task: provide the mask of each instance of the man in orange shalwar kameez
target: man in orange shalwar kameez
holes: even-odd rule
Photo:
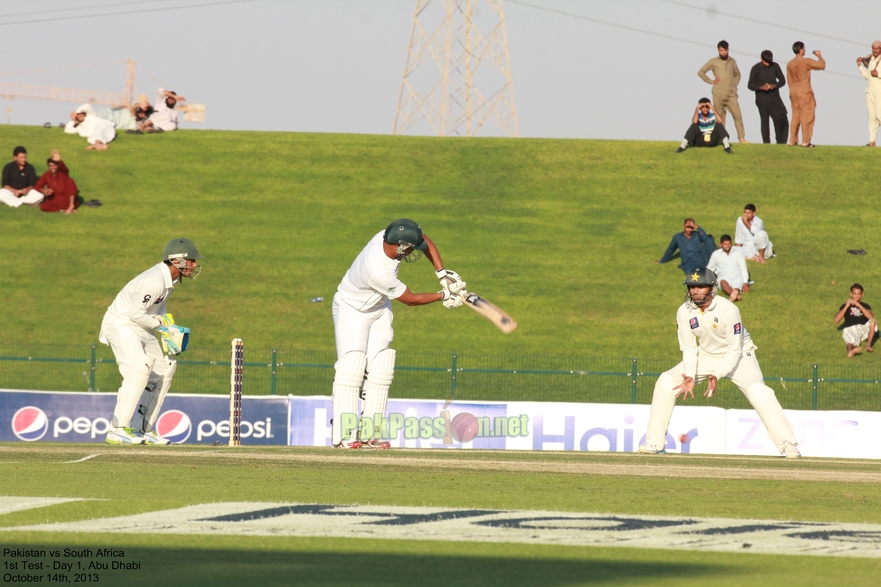
[[[799,126],[802,130],[802,139],[801,146],[806,147],[814,147],[811,141],[815,119],[816,100],[811,85],[811,70],[825,70],[826,63],[819,50],[812,51],[817,60],[805,58],[805,52],[804,43],[799,41],[793,44],[793,51],[796,56],[787,65],[787,76],[790,87],[789,91],[792,109],[792,118],[790,126],[790,146],[798,145],[798,138]]]

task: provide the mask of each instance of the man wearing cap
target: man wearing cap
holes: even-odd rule
[[[333,387],[332,445],[338,448],[389,448],[387,423],[383,423],[389,388],[393,380],[396,352],[389,347],[393,339],[391,300],[395,299],[409,306],[418,306],[442,301],[445,307],[452,309],[463,305],[458,294],[465,289],[465,283],[456,272],[445,269],[436,246],[414,221],[400,218],[375,235],[358,255],[340,283],[332,305],[337,357]],[[433,265],[442,288],[438,293],[414,293],[397,278],[401,260],[409,263],[417,260],[424,254]],[[358,410],[359,395],[364,400],[362,410]]]
[[[37,205],[43,200],[44,196],[41,192],[35,189],[35,185],[38,181],[35,169],[27,160],[27,152],[24,146],[18,146],[13,149],[14,160],[3,167],[2,174],[2,188],[0,188],[0,202],[12,207],[16,208],[24,204]]]

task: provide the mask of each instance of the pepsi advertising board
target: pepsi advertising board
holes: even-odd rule
[[[116,404],[117,394],[97,393],[19,391],[0,390],[0,441],[51,442],[103,442]],[[174,444],[227,444],[229,437],[229,397],[223,396],[169,394],[163,405],[163,410],[156,423],[156,432]],[[242,444],[259,444],[286,445],[288,441],[288,399],[284,397],[243,397]]]

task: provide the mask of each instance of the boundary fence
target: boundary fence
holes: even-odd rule
[[[675,364],[676,359],[628,357],[620,358],[422,353],[399,351],[391,397],[421,399],[443,399],[454,392],[458,401],[539,401],[650,404],[655,378]],[[0,388],[33,390],[115,392],[122,381],[110,348],[100,344],[86,345],[0,344]],[[784,408],[816,410],[854,410],[881,411],[881,365],[850,363],[846,365],[761,360],[766,383],[774,389]],[[335,352],[271,349],[246,349],[243,378],[245,395],[330,395]],[[172,391],[176,393],[229,393],[229,348],[190,350],[179,358]],[[712,405],[725,408],[750,408],[747,399],[727,380],[722,380],[715,398],[706,401],[698,392],[689,405]]]

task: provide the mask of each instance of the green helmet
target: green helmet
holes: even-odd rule
[[[189,275],[184,275],[183,271],[187,269],[187,259],[202,259],[203,257],[198,251],[193,241],[186,238],[181,237],[171,240],[165,247],[163,254],[163,261],[168,261],[176,268],[181,271],[181,275],[194,279],[201,271],[201,266],[197,264]]]
[[[706,268],[699,268],[691,271],[687,273],[686,278],[683,284],[687,286],[715,286],[717,282],[717,278],[714,272]]]
[[[396,245],[396,252],[399,259],[409,262],[415,261],[419,259],[424,251],[428,249],[428,243],[424,240],[421,228],[417,223],[411,220],[402,218],[395,221],[390,224],[385,231],[384,236],[384,242],[391,244]]]

